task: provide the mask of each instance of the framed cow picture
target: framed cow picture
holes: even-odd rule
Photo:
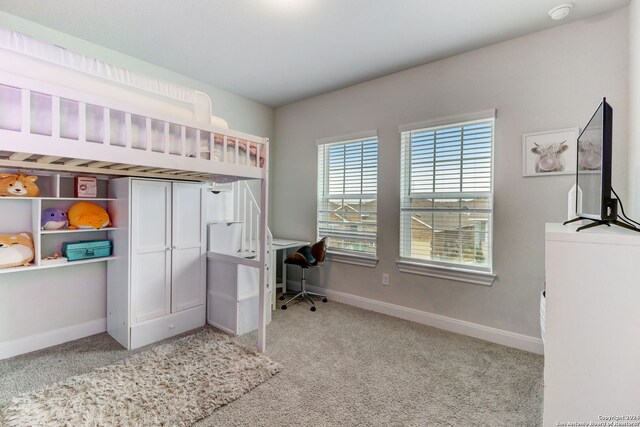
[[[557,130],[523,134],[522,139],[522,150],[523,176],[527,177],[534,176],[544,176],[576,174],[577,149],[577,139],[579,135],[579,128],[569,128]]]

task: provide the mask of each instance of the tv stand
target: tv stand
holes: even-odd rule
[[[567,224],[582,220],[587,220],[592,221],[592,223],[578,227],[576,230],[576,232],[586,229],[602,225],[606,225],[610,227],[612,223],[613,224],[633,231],[640,232],[640,229],[631,226],[621,221],[615,220],[596,220],[588,218],[580,217],[575,218],[564,222],[563,225],[567,225]]]
[[[557,224],[546,224],[545,265],[546,296],[545,307],[544,374],[544,426],[561,425],[556,421],[577,420],[582,422],[564,424],[577,425],[584,421],[592,421],[592,425],[601,424],[597,415],[613,414],[638,414],[638,396],[640,348],[638,337],[640,289],[638,278],[640,274],[640,248],[640,235],[621,228],[593,229],[586,233],[575,233],[574,227]]]

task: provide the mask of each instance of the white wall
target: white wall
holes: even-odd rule
[[[631,218],[636,219],[640,218],[640,0],[632,0],[629,9],[629,85],[629,171],[628,179],[629,191],[629,212],[627,213]]]
[[[374,129],[379,131],[379,174],[378,251],[380,262],[375,269],[335,263],[324,265],[322,287],[534,337],[539,337],[538,298],[544,284],[544,223],[565,220],[567,192],[575,180],[573,176],[523,178],[521,163],[521,137],[523,133],[581,126],[587,122],[603,96],[607,97],[615,111],[613,184],[621,195],[626,195],[627,179],[628,38],[627,33],[627,9],[573,23],[491,46],[282,107],[276,110],[276,132],[275,163],[286,166],[274,170],[272,225],[276,236],[314,240],[316,227],[316,139]],[[395,264],[399,250],[400,139],[397,125],[491,109],[497,108],[495,147],[495,198],[494,269],[498,276],[493,286],[487,287],[421,276],[399,273]],[[391,286],[383,287],[380,282],[383,271],[391,274]],[[310,283],[319,282],[316,272],[309,275]]]
[[[51,342],[57,339],[70,339],[83,331],[94,334],[100,319],[106,318],[106,264],[98,263],[84,266],[67,267],[48,270],[5,274],[0,275],[0,358],[14,347],[28,348],[32,342]],[[207,93],[213,101],[213,114],[227,119],[230,128],[262,136],[272,137],[274,126],[274,110],[264,105],[162,68],[11,15],[0,11],[0,26],[11,29],[130,70],[177,83]],[[38,338],[32,341],[28,338],[39,334]]]

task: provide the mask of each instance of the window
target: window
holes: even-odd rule
[[[494,117],[483,118],[452,123],[440,123],[436,126],[406,129],[401,129],[402,160],[401,169],[401,206],[400,255],[403,260],[435,266],[460,268],[490,273],[492,269],[492,221],[493,199],[492,176],[492,157],[494,133]]]
[[[318,238],[328,237],[328,251],[339,254],[376,258],[377,234],[377,183],[378,141],[375,133],[368,132],[364,137],[321,140],[318,141]]]

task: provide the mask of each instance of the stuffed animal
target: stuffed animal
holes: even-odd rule
[[[0,176],[0,196],[9,197],[37,197],[40,195],[40,191],[35,182],[38,178],[37,176],[28,176],[20,174],[6,174],[2,173]]]
[[[88,228],[99,229],[112,225],[107,211],[103,208],[93,203],[87,202],[78,202],[70,207],[68,213],[69,229]]]
[[[41,230],[54,230],[61,229],[67,227],[69,223],[68,220],[67,213],[61,209],[55,208],[49,208],[42,211],[41,222]]]
[[[34,257],[34,247],[32,238],[30,233],[24,232],[17,234],[0,234],[0,268],[5,268],[19,266],[28,266]]]

